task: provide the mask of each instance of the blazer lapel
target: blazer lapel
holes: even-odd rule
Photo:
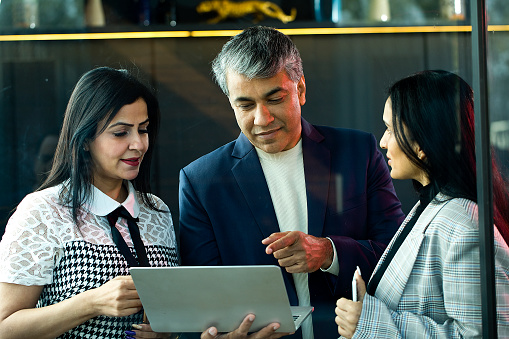
[[[431,202],[424,210],[414,226],[404,241],[388,266],[378,285],[376,292],[376,296],[388,305],[392,309],[397,309],[402,295],[409,278],[418,255],[423,241],[425,237],[425,232],[429,224],[446,203],[437,203]],[[385,252],[377,266],[377,270],[381,262],[385,259],[386,254]],[[410,214],[413,215],[417,206],[416,204]],[[393,240],[391,241],[391,245],[387,248],[386,253],[391,249]]]
[[[269,191],[258,156],[254,148],[245,135],[241,133],[232,152],[232,157],[238,158],[238,162],[232,167],[232,172],[251,211],[251,213],[259,227],[264,237],[268,237],[271,234],[280,231]]]
[[[322,145],[320,143],[324,138],[314,127],[302,118],[302,138],[303,156],[306,186],[308,214],[308,234],[315,236],[322,236],[323,229],[326,210],[326,205],[330,179],[330,170],[331,164],[330,151]]]

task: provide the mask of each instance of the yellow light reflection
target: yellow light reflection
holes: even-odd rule
[[[233,36],[241,32],[241,30],[206,30],[204,31],[192,31],[190,32],[190,36],[195,37],[226,37]]]
[[[229,37],[238,34],[242,30],[199,30],[195,31],[158,31],[136,32],[96,33],[43,34],[0,35],[0,41],[40,41],[63,40],[94,40],[156,38],[209,37]],[[410,26],[406,27],[342,27],[320,28],[310,28],[278,29],[282,32],[288,35],[330,35],[353,34],[385,34],[400,33],[469,32],[472,30],[471,26]],[[492,32],[499,31],[509,31],[509,25],[488,25],[488,31]]]
[[[38,34],[16,35],[0,35],[0,41],[38,41],[61,40],[98,40],[121,39],[157,38],[182,37],[189,37],[191,32],[189,31],[160,31],[155,32],[127,32],[105,33],[80,33],[58,34]]]

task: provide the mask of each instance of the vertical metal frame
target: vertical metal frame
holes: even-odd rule
[[[480,251],[481,289],[483,338],[497,338],[496,297],[494,248],[492,174],[492,160],[490,150],[489,127],[490,122],[488,104],[487,50],[487,16],[485,0],[471,0],[472,44],[472,60],[475,120],[477,187]]]

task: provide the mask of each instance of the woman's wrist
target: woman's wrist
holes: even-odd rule
[[[102,315],[101,309],[100,305],[96,301],[95,292],[96,288],[89,290],[85,291],[75,296],[80,307],[79,307],[83,312],[83,316],[88,319],[86,320]]]

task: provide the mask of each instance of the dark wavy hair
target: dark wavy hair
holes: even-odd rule
[[[433,70],[420,72],[400,80],[393,84],[388,91],[392,106],[392,123],[396,141],[404,153],[416,166],[424,171],[430,181],[432,197],[441,192],[450,197],[461,197],[477,202],[474,111],[473,92],[470,86],[460,77],[455,74],[441,70]],[[509,200],[506,181],[499,171],[493,154],[493,173],[494,217],[497,227],[507,243],[509,243]],[[427,156],[423,160],[419,159],[412,146],[415,141]],[[414,179],[414,187],[418,189],[422,185]]]
[[[41,190],[69,181],[67,186],[60,193],[61,202],[71,208],[73,220],[77,223],[79,209],[91,194],[93,178],[93,168],[90,153],[85,150],[86,144],[95,139],[107,126],[123,106],[134,103],[137,99],[142,98],[147,104],[149,122],[149,147],[140,166],[139,175],[131,181],[135,189],[141,193],[142,199],[150,208],[157,210],[155,203],[151,197],[150,178],[151,161],[160,120],[160,114],[158,102],[155,96],[141,81],[124,69],[115,69],[107,67],[100,67],[87,72],[78,81],[72,93],[67,106],[51,170],[47,178],[37,190]],[[99,132],[97,127],[105,120],[106,123]]]

